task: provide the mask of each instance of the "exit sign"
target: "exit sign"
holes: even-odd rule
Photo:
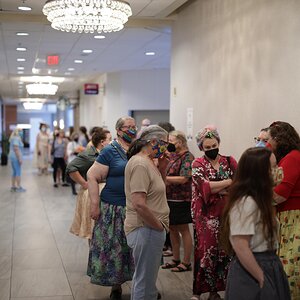
[[[50,55],[48,56],[47,57],[47,65],[51,66],[52,65],[58,65],[59,63],[59,56],[57,55]]]

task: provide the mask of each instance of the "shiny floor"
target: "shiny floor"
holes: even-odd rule
[[[88,252],[88,245],[86,240],[77,237],[69,233],[69,228],[72,221],[76,200],[69,187],[54,188],[51,175],[38,176],[37,172],[34,168],[31,160],[26,157],[23,164],[22,185],[28,190],[24,193],[10,193],[10,166],[0,166],[0,300],[82,300],[93,299],[102,300],[109,299],[110,288],[92,285],[86,275],[86,268]],[[168,270],[160,270],[157,285],[162,295],[162,299],[171,300],[191,299],[192,294],[192,271],[179,274],[172,273]],[[123,300],[130,300],[130,283],[125,283],[123,287]],[[204,294],[203,299],[208,297]]]

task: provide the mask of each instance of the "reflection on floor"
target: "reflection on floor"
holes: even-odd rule
[[[90,284],[89,279],[86,275],[86,267],[88,251],[88,242],[69,233],[69,229],[73,216],[76,199],[71,193],[71,188],[65,187],[53,188],[51,175],[38,176],[32,165],[31,160],[25,159],[23,167],[22,184],[28,191],[24,193],[10,193],[10,166],[0,166],[0,296],[0,300],[82,300],[93,299],[102,300],[109,299],[110,289]],[[170,300],[189,299],[192,295],[192,271],[179,274],[172,273],[168,270],[160,270],[157,284],[163,299]],[[130,283],[123,285],[124,300],[130,300]],[[208,295],[204,295],[202,299],[206,299]]]

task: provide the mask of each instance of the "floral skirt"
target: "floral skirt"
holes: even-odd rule
[[[293,300],[300,300],[300,210],[292,210],[278,213],[280,224],[280,246],[278,254],[283,264],[284,269],[288,277],[291,292],[291,296]]]
[[[134,263],[131,250],[127,244],[127,242],[124,230],[125,211],[125,207],[113,205],[101,202],[100,211],[100,215],[94,226],[90,249],[87,273],[91,278],[91,283],[106,286],[111,286],[124,283],[131,280],[134,272]]]

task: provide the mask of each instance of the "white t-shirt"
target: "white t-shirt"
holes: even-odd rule
[[[256,203],[252,197],[248,196],[237,202],[231,210],[230,213],[230,240],[232,243],[232,236],[237,235],[251,235],[250,244],[250,249],[254,252],[262,252],[267,251],[272,249],[268,249],[268,240],[265,239],[263,231],[263,225],[261,221],[261,216],[260,212]],[[274,250],[278,248],[277,234],[275,233]]]

